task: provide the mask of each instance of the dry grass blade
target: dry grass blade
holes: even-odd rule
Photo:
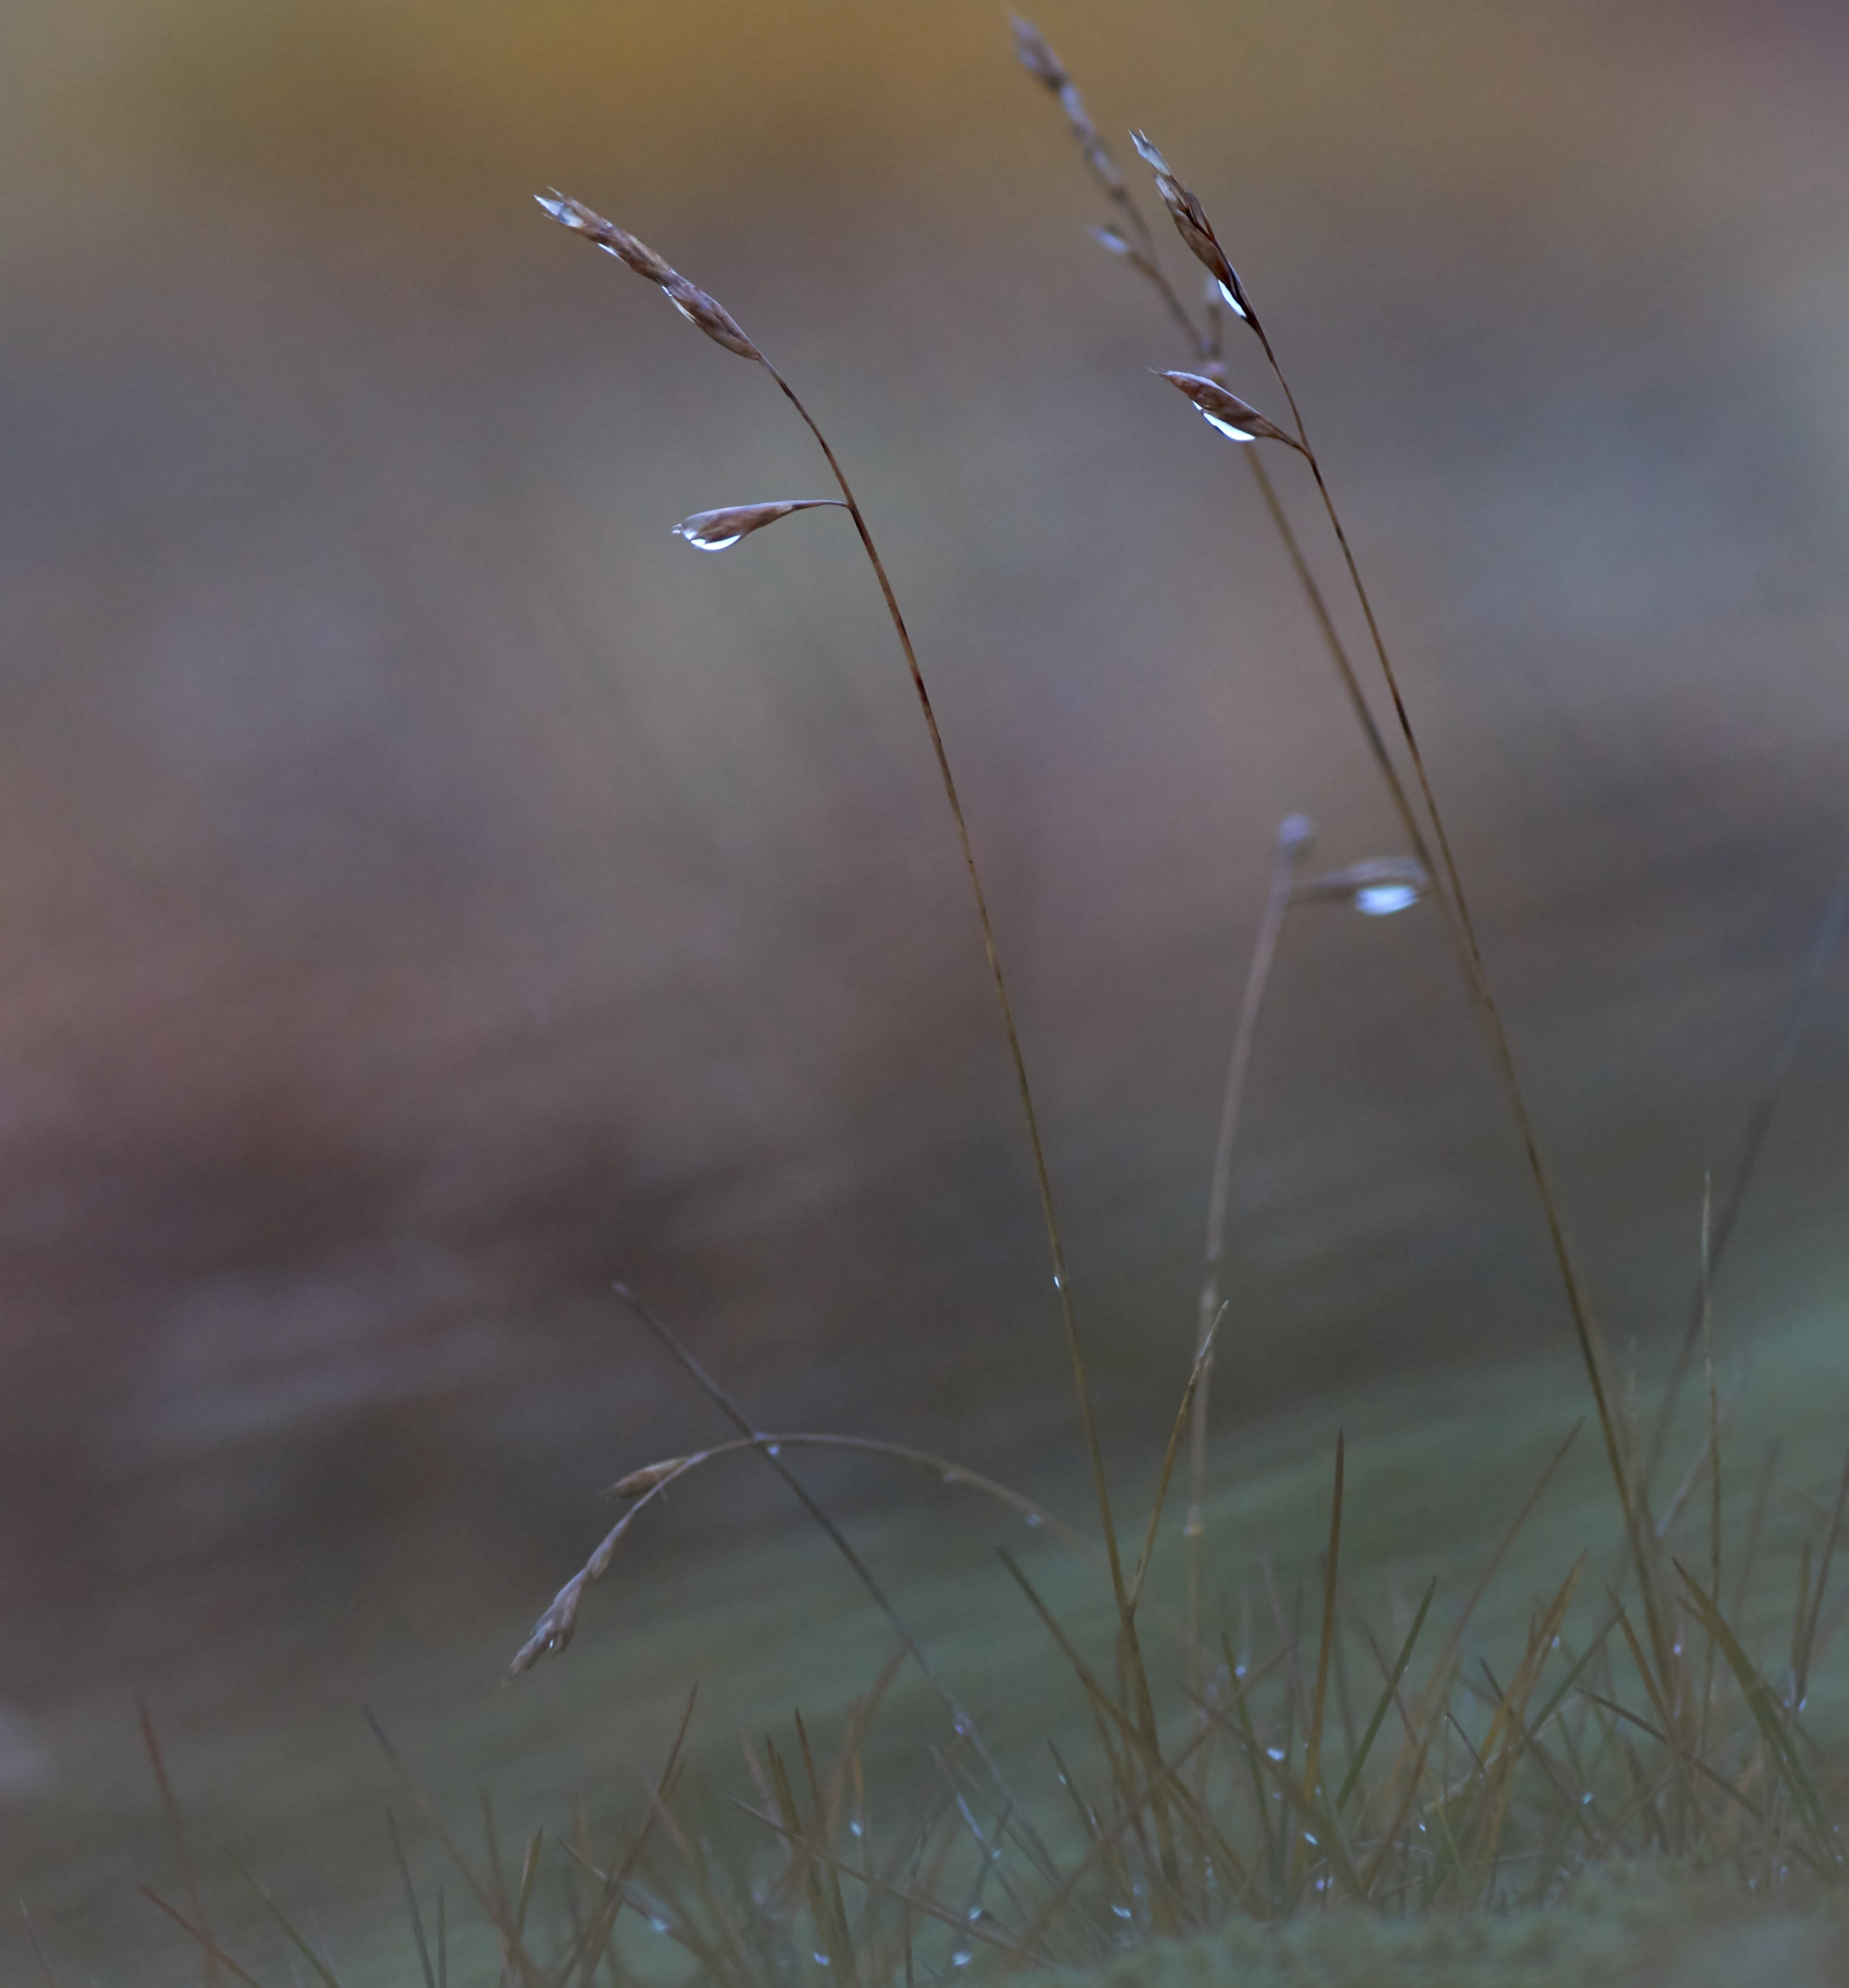
[[[1711,1310],[1712,1286],[1755,1174],[1765,1142],[1817,1002],[1826,967],[1839,946],[1849,919],[1849,856],[1845,856],[1838,869],[1809,951],[1794,982],[1777,1049],[1747,1121],[1725,1202],[1717,1219],[1712,1223],[1687,1325],[1659,1409],[1641,1476],[1646,1490],[1661,1457],[1694,1354]]]
[[[59,1988],[59,1983],[29,1909],[22,1900],[19,1909],[41,1978],[46,1988]]]
[[[396,1866],[399,1874],[425,1988],[437,1988],[417,1897],[395,1814],[387,1808],[388,1829]]]
[[[1133,1614],[1136,1608],[1154,1551],[1170,1484],[1184,1438],[1194,1421],[1194,1410],[1211,1361],[1217,1335],[1217,1320],[1211,1323],[1199,1346],[1172,1425],[1145,1534],[1129,1587],[1129,1608]]]
[[[333,1972],[281,1909],[276,1899],[242,1861],[234,1857],[232,1861],[248,1885],[297,1952],[303,1956],[325,1988],[340,1988],[340,1983]]]
[[[1840,1534],[1846,1504],[1849,1504],[1849,1453],[1846,1453],[1837,1495],[1819,1550],[1817,1569],[1793,1662],[1791,1699],[1793,1716],[1802,1710],[1806,1700],[1831,1563]]]
[[[525,1949],[511,1921],[510,1906],[500,1874],[490,1819],[489,1825],[489,1847],[495,1882],[493,1888],[479,1876],[447,1827],[430,1797],[389,1740],[376,1717],[368,1709],[364,1716],[375,1740],[483,1914],[501,1940],[503,1968],[520,1988],[547,1988],[544,1971]]]
[[[583,1966],[584,1988],[589,1988],[600,1959],[608,1956],[610,1939],[625,1901],[625,1888],[645,1854],[659,1808],[671,1799],[682,1752],[699,1695],[697,1685],[690,1691],[665,1762],[652,1790],[655,1798],[638,1832],[620,1863],[607,1871],[600,1870],[588,1856],[588,1844],[564,1845],[566,1854],[582,1865],[598,1882],[601,1894],[560,1975],[567,1979],[573,1964]],[[439,1891],[439,1988],[445,1988],[442,1946],[442,1892]],[[614,1983],[618,1979],[612,1958],[609,1969]]]
[[[263,1988],[263,1984],[258,1981],[219,1946],[212,1934],[201,1925],[195,1924],[147,1885],[138,1887],[142,1895],[181,1929],[200,1948],[208,1963],[215,1971],[220,1966],[248,1988]]]
[[[1840,1871],[1842,1860],[1827,1812],[1792,1741],[1791,1725],[1777,1699],[1749,1658],[1714,1601],[1678,1562],[1676,1566],[1699,1618],[1719,1646],[1741,1690],[1769,1756],[1785,1781],[1820,1868],[1833,1872]]]
[[[1409,1630],[1386,1679],[1384,1688],[1346,1775],[1333,1806],[1339,1815],[1356,1790],[1388,1711],[1391,1708],[1437,1590],[1437,1577],[1433,1577],[1424,1591]]]
[[[1343,1503],[1345,1448],[1343,1432],[1337,1432],[1330,1529],[1326,1557],[1324,1610],[1306,1750],[1303,1790],[1306,1800],[1314,1800],[1320,1786],[1322,1750],[1328,1684],[1337,1623],[1336,1598]]]
[[[1070,1902],[1078,1887],[1138,1820],[1143,1810],[1171,1790],[1180,1788],[1181,1772],[1190,1760],[1228,1724],[1251,1690],[1271,1672],[1278,1660],[1275,1657],[1238,1684],[1228,1704],[1214,1709],[1170,1761],[1125,1804],[1118,1816],[1099,1836],[1023,1932],[1012,1949],[1017,1959],[1032,1959],[1033,1950]]]
[[[145,1699],[137,1700],[139,1723],[144,1742],[157,1785],[168,1826],[174,1844],[190,1911],[201,1930],[199,1936],[203,1954],[205,1988],[215,1988],[220,1959],[203,1909],[198,1879],[181,1815]]]

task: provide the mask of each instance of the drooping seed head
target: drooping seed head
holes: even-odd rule
[[[683,1456],[665,1459],[640,1468],[625,1475],[611,1487],[611,1496],[627,1499],[638,1498],[683,1470],[691,1459]]]
[[[763,355],[730,314],[714,299],[676,272],[670,272],[671,279],[662,283],[663,292],[682,316],[726,349],[742,357],[761,363]]]
[[[1041,32],[1035,25],[1018,15],[1010,15],[1017,59],[1031,74],[1055,93],[1070,82],[1068,73]]]
[[[1163,370],[1159,374],[1189,398],[1210,425],[1231,440],[1244,443],[1264,438],[1276,440],[1301,451],[1302,445],[1293,436],[1214,380],[1198,374]]]
[[[582,203],[554,191],[550,196],[535,196],[537,205],[562,225],[582,235],[621,261],[637,273],[660,286],[679,279],[670,265],[636,237],[600,216]]]
[[[662,289],[681,315],[724,348],[743,358],[763,363],[763,355],[723,306],[683,276],[646,244],[581,203],[554,191],[553,195],[534,197],[543,209],[565,226],[591,242]]]
[[[673,527],[674,533],[698,549],[716,551],[728,548],[747,535],[792,513],[814,508],[846,508],[842,499],[828,499],[780,501],[723,508],[693,515]]]
[[[1011,16],[1017,58],[1034,77],[1056,95],[1089,167],[1110,194],[1120,194],[1123,184],[1121,173],[1097,130],[1068,72],[1039,29],[1019,16]]]
[[[1165,157],[1140,130],[1131,134],[1136,149],[1155,174],[1158,191],[1184,244],[1214,277],[1227,307],[1242,319],[1251,318],[1250,306],[1237,273],[1221,245],[1197,195],[1174,174]]]

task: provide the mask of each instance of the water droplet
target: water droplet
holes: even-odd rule
[[[666,1935],[672,1931],[671,1922],[659,1915],[651,1915],[649,1922],[652,1930],[658,1934]]]
[[[1040,1513],[1030,1512],[1024,1516],[1024,1523],[1031,1528],[1038,1528],[1043,1522]]]
[[[831,1965],[829,1956],[824,1952],[818,1950],[814,1952],[812,1957],[817,1966],[826,1969]]]
[[[781,1444],[774,1442],[767,1445],[765,1453],[769,1456],[774,1458],[780,1456],[781,1452]]]
[[[1593,1794],[1589,1790],[1583,1793],[1580,1800],[1582,1806],[1590,1806],[1593,1803]]]
[[[715,539],[700,537],[693,532],[678,526],[673,529],[676,535],[682,536],[686,542],[699,549],[716,552],[726,549],[737,544],[743,534],[737,532],[731,536]]]
[[[1055,1290],[1060,1290],[1063,1289],[1062,1280],[1059,1273],[1055,1272],[1053,1276],[1052,1282]]]
[[[957,1949],[951,1956],[951,1964],[954,1968],[961,1969],[967,1967],[970,1963],[972,1957],[972,1951],[968,1946]]]
[[[1235,315],[1243,320],[1247,314],[1231,288],[1221,279],[1217,285],[1225,306]]]
[[[850,1821],[849,1826],[850,1834],[857,1839],[861,1838],[864,1834],[863,1826],[860,1820],[855,1818]]]
[[[1113,1915],[1122,1920],[1129,1921],[1133,1917],[1132,1909],[1120,1903],[1113,1902],[1110,1907]]]
[[[973,1924],[978,1922],[986,1916],[985,1909],[979,1905],[969,1908],[965,1915],[967,1922]]]
[[[1287,1757],[1285,1752],[1282,1748],[1272,1747],[1266,1750],[1268,1758],[1275,1763],[1282,1763]]]
[[[1417,903],[1420,894],[1416,888],[1407,883],[1383,883],[1364,886],[1355,893],[1354,908],[1362,915],[1371,917],[1389,917]]]
[[[1203,416],[1211,427],[1234,441],[1241,443],[1251,443],[1257,438],[1253,433],[1238,428],[1228,421],[1204,411]]]

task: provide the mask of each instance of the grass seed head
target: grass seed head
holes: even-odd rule
[[[1278,440],[1292,448],[1302,448],[1296,438],[1213,379],[1194,373],[1163,370],[1159,374],[1190,399],[1211,427],[1234,441],[1248,442],[1263,438]]]
[[[611,1496],[626,1499],[637,1498],[672,1478],[687,1466],[690,1459],[685,1456],[676,1456],[642,1466],[627,1474],[611,1487]]]
[[[544,211],[660,288],[682,316],[723,347],[742,357],[762,363],[763,356],[736,321],[715,299],[689,281],[640,239],[578,201],[554,191],[550,195],[534,197]]]
[[[564,226],[581,235],[648,279],[662,286],[680,279],[670,265],[636,237],[599,215],[582,203],[554,191],[549,196],[534,196],[538,205]]]
[[[699,549],[716,551],[730,547],[743,537],[792,513],[815,508],[846,508],[840,499],[782,500],[724,508],[693,514],[674,526],[674,533]]]
[[[1217,285],[1226,306],[1242,318],[1250,319],[1251,314],[1241,283],[1218,240],[1197,195],[1173,173],[1164,156],[1140,130],[1131,134],[1136,149],[1155,174],[1158,191],[1185,245],[1207,269]]]
[[[1121,174],[1096,128],[1068,72],[1038,29],[1019,16],[1011,17],[1018,59],[1029,73],[1058,96],[1071,129],[1082,151],[1088,165],[1110,193],[1117,194],[1123,188]]]
[[[761,363],[763,355],[730,314],[713,298],[672,270],[661,286],[670,301],[685,318],[722,347],[742,357]]]

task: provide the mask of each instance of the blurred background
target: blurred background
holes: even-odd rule
[[[1038,1212],[981,955],[936,775],[899,655],[851,534],[833,513],[699,559],[669,535],[686,513],[757,499],[826,493],[825,471],[757,370],[694,336],[649,287],[547,222],[531,194],[554,185],[638,232],[717,296],[804,394],[854,476],[906,604],[963,789],[1037,1087],[1112,1446],[1143,1456],[1187,1370],[1207,1158],[1271,833],[1302,810],[1326,866],[1400,852],[1391,813],[1238,456],[1148,370],[1187,362],[1157,305],[1085,237],[1105,218],[1054,105],[1018,69],[987,0],[12,0],[0,33],[0,1818],[19,1888],[102,1969],[128,1939],[116,1897],[147,1873],[151,1799],[133,1700],[145,1692],[224,1838],[294,1841],[293,1818],[377,1812],[380,1770],[357,1730],[361,1702],[393,1713],[462,1787],[499,1770],[567,1790],[586,1759],[552,1685],[491,1689],[533,1617],[607,1523],[601,1489],[625,1469],[720,1433],[713,1412],[611,1304],[621,1276],[642,1289],[767,1425],[930,1442],[1052,1495],[1072,1485],[1070,1417]],[[1705,1172],[1725,1179],[1849,833],[1849,26],[1840,9],[1741,1],[1052,0],[1040,11],[1108,138],[1145,126],[1197,188],[1275,338],[1345,509],[1471,884],[1492,969],[1614,1344],[1658,1371],[1686,1314]],[[1256,1433],[1336,1393],[1404,1405],[1428,1384],[1550,1371],[1571,1342],[1514,1138],[1429,908],[1373,922],[1330,908],[1294,916],[1260,1046],[1234,1192],[1229,1280],[1239,1356],[1219,1411]],[[1722,1291],[1724,1330],[1824,1316],[1843,1297],[1849,1006],[1843,967],[1825,977]],[[637,1562],[696,1620],[700,1556],[749,1547],[760,1588],[790,1552],[773,1486],[692,1492],[638,1544]],[[610,1598],[588,1614],[573,1689],[621,1699]],[[1329,584],[1339,573],[1299,469],[1271,464]],[[906,1493],[889,1474],[817,1474],[875,1518]],[[1255,350],[1234,345],[1229,380],[1268,405]],[[604,1756],[653,1743],[656,1723],[606,1733]]]

